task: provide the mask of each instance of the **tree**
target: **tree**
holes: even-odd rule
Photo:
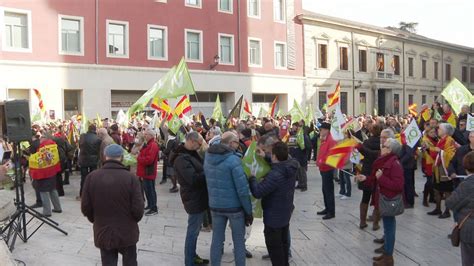
[[[418,23],[416,22],[403,22],[403,21],[399,23],[399,29],[405,31],[413,33],[416,33],[416,28],[418,25]]]

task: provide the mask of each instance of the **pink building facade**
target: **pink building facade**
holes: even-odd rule
[[[279,94],[279,107],[285,111],[295,98],[301,103],[307,94],[304,83],[302,25],[294,19],[302,11],[301,0],[93,0],[36,0],[4,0],[0,5],[1,42],[0,57],[0,99],[25,98],[30,100],[33,113],[36,106],[33,88],[40,89],[47,109],[54,111],[56,118],[64,118],[76,113],[84,112],[90,116],[100,115],[107,118],[120,109],[125,109],[184,56],[188,63],[200,101],[192,105],[208,114],[212,109],[213,103],[218,93],[224,103],[224,109],[229,109],[242,94],[255,108],[266,107]]]

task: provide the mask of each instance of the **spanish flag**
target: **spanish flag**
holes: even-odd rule
[[[243,108],[246,113],[251,116],[252,114],[252,112],[249,104],[247,100],[245,98],[244,100],[244,108]]]
[[[271,105],[270,112],[270,117],[274,117],[277,103],[278,99],[278,94],[273,101]]]
[[[45,112],[45,109],[41,94],[38,89],[33,89],[33,90],[35,94],[38,99],[39,103],[39,107],[41,111],[41,112]]]
[[[421,111],[421,117],[422,117],[424,121],[429,121],[431,117],[431,112],[430,108],[427,107],[425,108]]]
[[[155,97],[152,102],[151,107],[156,110],[160,112],[161,112],[161,118],[164,119],[167,113],[171,113],[171,108],[169,105],[167,100],[166,99],[162,99],[158,97]]]
[[[416,110],[417,108],[417,104],[415,103],[413,104],[411,104],[408,109],[410,114],[412,114],[415,118],[416,116],[417,118],[418,114]]]
[[[450,124],[455,128],[456,128],[456,123],[457,125],[456,118],[456,117],[452,111],[450,111],[442,115],[442,120],[443,120]]]
[[[395,135],[395,139],[401,144],[403,145],[408,143],[406,141],[406,136],[404,132],[402,132],[400,133]]]
[[[289,130],[286,134],[286,135],[283,136],[282,141],[282,142],[287,143],[289,139],[290,135]]]
[[[328,108],[330,108],[336,104],[339,103],[340,97],[340,80],[337,84],[334,92],[329,94],[328,97],[329,99],[328,104]]]
[[[73,144],[74,138],[74,123],[71,121],[68,126],[67,135],[67,139],[70,144]]]
[[[342,169],[347,161],[348,160],[349,160],[353,150],[358,144],[358,143],[355,139],[351,138],[347,139],[345,139],[341,141],[336,145],[330,149],[327,157],[325,163],[326,164],[330,166],[338,169]]]
[[[175,108],[174,113],[180,118],[182,118],[184,114],[188,113],[192,108],[191,109],[190,101],[187,95],[184,95],[177,104]]]
[[[37,180],[49,178],[56,176],[57,173],[61,171],[60,159],[57,144],[52,140],[48,139],[41,143],[37,152],[33,154],[29,157],[29,161],[30,175],[33,179]]]

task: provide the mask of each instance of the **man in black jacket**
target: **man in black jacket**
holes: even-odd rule
[[[82,194],[83,185],[88,174],[96,169],[100,158],[100,147],[101,141],[98,137],[96,133],[96,126],[92,123],[88,128],[88,132],[80,136],[79,145],[80,149],[79,158],[79,162],[81,173],[81,181],[79,197],[75,198],[79,200]]]
[[[297,137],[298,131],[302,128],[298,122],[293,123],[288,142],[289,153],[293,159],[297,160],[301,166],[298,171],[299,171],[298,176],[298,184],[297,189],[301,189],[301,191],[307,191],[307,173],[308,159],[308,155],[311,151],[311,142],[307,133],[308,132],[303,132],[304,138],[304,146],[302,149],[297,142]]]
[[[199,155],[197,151],[202,146],[203,140],[199,133],[194,131],[187,134],[185,139],[185,143],[178,146],[170,155],[170,161],[175,171],[175,175],[180,185],[180,194],[185,210],[188,214],[188,223],[185,244],[185,265],[208,264],[209,260],[200,258],[196,252],[197,241],[203,220],[204,213],[208,207],[208,195],[203,165],[203,160]]]
[[[262,199],[263,215],[265,242],[273,265],[289,265],[289,223],[294,207],[293,203],[296,178],[296,171],[299,166],[295,160],[288,158],[288,146],[282,142],[278,142],[273,145],[272,152],[272,165],[271,170],[260,183],[257,183],[254,172],[250,180],[250,189],[254,197]]]
[[[415,150],[406,144],[403,144],[400,154],[400,162],[403,167],[404,175],[404,192],[406,203],[405,208],[414,208],[415,188],[415,171],[416,165],[415,154]]]

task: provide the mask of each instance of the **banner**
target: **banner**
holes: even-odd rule
[[[416,123],[415,119],[412,119],[410,123],[407,127],[403,133],[404,133],[407,145],[413,148],[421,137],[422,137],[422,134]]]
[[[473,97],[471,93],[460,81],[454,78],[444,89],[441,94],[449,103],[452,108],[456,114],[459,114],[463,105],[466,105],[470,106],[473,101]]]
[[[469,131],[474,131],[474,116],[473,116],[470,114],[467,115],[466,130]]]

